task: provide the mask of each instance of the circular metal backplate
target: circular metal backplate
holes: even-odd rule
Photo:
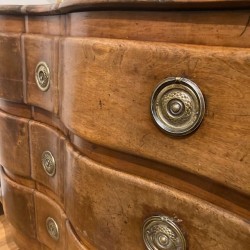
[[[60,234],[59,235],[59,230],[58,226],[56,222],[53,218],[49,217],[46,220],[46,227],[47,231],[51,238],[53,238],[55,240],[59,240]]]
[[[151,102],[151,112],[154,119],[156,123],[161,129],[167,133],[175,136],[179,136],[186,135],[194,131],[201,123],[205,113],[205,103],[204,98],[201,91],[195,83],[190,80],[185,78],[175,77],[171,77],[165,79],[157,86],[152,95]]]
[[[143,231],[143,236],[144,242],[148,250],[185,250],[186,248],[186,242],[183,234],[180,229],[175,222],[175,220],[169,217],[165,216],[153,216],[149,218],[144,222]]]
[[[56,171],[56,163],[54,158],[51,152],[49,151],[45,151],[42,153],[41,162],[42,160],[42,165],[45,171],[48,175],[52,177],[53,176],[55,175]]]
[[[41,91],[45,91],[44,92],[48,90],[50,85],[50,71],[48,65],[44,62],[39,62],[36,67],[35,74],[35,78],[37,85]]]

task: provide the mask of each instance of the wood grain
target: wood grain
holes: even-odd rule
[[[250,189],[249,178],[250,174],[248,166],[250,162],[249,152],[250,146],[249,113],[250,107],[249,76],[249,49],[244,49],[196,46],[100,39],[65,38],[62,43],[61,52],[62,63],[60,72],[61,106],[61,117],[66,127],[74,133],[87,140],[96,144],[134,155],[140,156],[172,166],[210,179],[249,195]],[[207,109],[203,123],[195,134],[179,139],[167,136],[158,129],[152,120],[150,112],[150,100],[154,89],[161,80],[170,76],[180,76],[188,78],[197,83],[205,96]]]
[[[64,159],[63,155],[65,150],[64,149],[64,139],[61,134],[57,132],[53,129],[40,123],[32,121],[29,125],[30,133],[30,143],[31,157],[32,177],[33,179],[49,188],[58,196],[59,200],[63,203],[64,195],[64,163]],[[50,151],[54,157],[56,164],[56,174],[52,177],[47,175],[41,163],[42,155],[44,151]]]
[[[21,185],[14,182],[7,177],[2,170],[1,175],[2,194],[3,198],[3,204],[6,217],[11,224],[12,225],[19,230],[20,230],[25,234],[32,238],[36,238],[36,234],[35,211],[35,207],[33,194],[34,190]]]
[[[0,132],[1,130],[0,137],[0,164],[5,168],[15,174],[27,177],[30,177],[31,172],[30,167],[29,138],[28,123],[28,119],[18,117],[10,115],[0,111]]]
[[[63,211],[56,203],[49,199],[44,195],[36,191],[35,192],[36,213],[37,235],[37,239],[42,243],[48,247],[49,249],[60,250],[65,249],[65,233],[66,217]],[[53,218],[56,222],[58,226],[60,234],[60,237],[58,241],[56,241],[50,237],[50,236],[47,231],[46,226],[46,219],[49,217]]]
[[[130,249],[144,249],[144,245],[141,231],[144,220],[152,215],[163,214],[170,216],[175,216],[183,221],[180,226],[185,233],[188,243],[189,249],[204,249],[208,250],[221,249],[247,249],[250,243],[249,235],[250,231],[249,221],[244,220],[239,217],[232,214],[223,209],[167,186],[152,182],[139,177],[122,173],[105,167],[92,161],[87,158],[76,153],[69,146],[67,149],[67,164],[72,167],[66,169],[66,190],[68,197],[65,201],[65,205],[66,213],[80,239],[86,239],[99,249],[111,249],[115,250]]]
[[[19,249],[13,239],[12,231],[10,226],[4,215],[1,215],[0,218],[0,249],[3,250],[17,250]]]
[[[64,35],[65,33],[65,16],[63,15],[57,15],[53,16],[27,16],[26,21],[26,33],[33,34],[53,35]]]
[[[250,30],[248,21],[250,13],[247,9],[247,11],[184,11],[180,12],[175,11],[167,12],[160,11],[156,12],[152,11],[148,12],[116,11],[98,11],[73,13],[67,15],[67,35],[72,36],[91,37],[110,38],[134,40],[152,41],[191,44],[212,45],[226,46],[245,47],[250,47]]]
[[[27,105],[20,103],[12,102],[1,99],[0,100],[0,110],[1,110],[7,113],[12,115],[21,117],[25,118],[29,118],[28,119],[32,117],[31,107]]]
[[[6,100],[19,102],[23,102],[23,89],[22,68],[21,53],[20,34],[10,33],[0,33],[0,60],[1,64],[0,71],[0,98]],[[1,25],[1,18],[0,23]]]
[[[58,56],[58,37],[47,36],[29,35],[23,35],[22,38],[22,46],[24,46],[25,60],[25,72],[26,80],[25,78],[26,94],[26,103],[37,106],[41,107],[51,112],[58,113],[58,95],[57,78]],[[38,87],[35,81],[35,71],[37,64],[42,61],[46,63],[50,69],[50,88],[45,92],[41,91]]]

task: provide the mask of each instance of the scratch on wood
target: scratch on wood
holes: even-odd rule
[[[240,35],[240,37],[244,34],[246,30],[250,23],[250,16],[249,16],[246,24],[243,30]]]

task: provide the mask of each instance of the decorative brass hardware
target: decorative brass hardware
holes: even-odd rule
[[[59,241],[60,233],[59,235],[59,230],[58,226],[56,222],[53,218],[49,217],[46,220],[46,227],[47,231],[51,238],[57,241],[58,239]]]
[[[48,65],[44,62],[39,62],[36,67],[35,74],[35,78],[37,85],[41,91],[45,91],[44,92],[48,90],[50,86],[50,71]]]
[[[183,234],[180,229],[177,225],[174,219],[166,216],[153,216],[149,218],[144,222],[143,231],[143,236],[144,242],[147,248],[147,250],[185,250],[186,248],[186,242]]]
[[[179,77],[169,77],[160,82],[154,91],[151,100],[151,112],[156,123],[161,129],[167,133],[175,136],[179,136],[186,135],[196,130],[202,121],[205,113],[205,103],[204,98],[201,91],[195,83],[188,79]]]
[[[48,175],[52,177],[55,175],[56,171],[56,163],[54,158],[51,152],[49,151],[44,151],[41,158],[42,164],[42,165],[44,169],[47,174]]]

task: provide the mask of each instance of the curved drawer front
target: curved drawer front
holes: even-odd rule
[[[23,86],[22,71],[21,48],[21,42],[20,44],[21,35],[13,33],[5,34],[1,33],[0,38],[0,98],[12,101],[23,102]],[[9,25],[13,25],[15,23],[9,23]],[[0,24],[1,26],[1,19]],[[2,30],[2,25],[1,28]]]
[[[170,217],[176,217],[181,220],[180,226],[185,236],[190,249],[214,249],[215,245],[217,249],[247,249],[250,243],[250,227],[249,223],[237,216],[190,195],[181,192],[163,185],[159,184],[137,177],[106,168],[72,151],[71,147],[67,145],[66,163],[68,167],[65,174],[66,179],[65,183],[68,196],[65,202],[65,209],[67,215],[78,235],[82,240],[86,239],[99,249],[144,249],[145,247],[143,242],[142,231],[143,224],[146,219],[154,215],[166,215]]]
[[[80,242],[77,238],[75,234],[74,234],[70,224],[68,220],[66,223],[66,240],[67,244],[66,249],[69,250],[97,250],[97,248],[91,247],[89,243],[85,242],[85,246],[80,243]]]
[[[7,177],[2,170],[1,173],[1,185],[2,189],[3,203],[5,214],[10,223],[18,230],[26,235],[31,238],[36,238],[35,208],[34,194],[34,189],[28,188],[24,186],[18,184],[14,182]]]
[[[58,111],[58,95],[57,82],[58,50],[58,38],[50,36],[28,35],[24,35],[22,38],[25,53],[26,79],[25,86],[26,84],[27,99],[27,103],[33,105],[38,106],[52,112],[57,113]],[[41,80],[40,85],[37,83],[36,76]],[[39,67],[40,63],[46,67]]]
[[[29,144],[28,119],[20,118],[15,116],[9,115],[0,111],[0,165],[12,172],[12,173],[27,177],[31,176],[30,175],[30,169],[29,148]]]
[[[32,174],[32,178],[38,182],[48,187],[56,194],[57,194],[61,201],[63,201],[63,169],[64,161],[63,163],[64,147],[64,138],[55,130],[50,127],[34,121],[29,123],[30,133],[30,142]]]
[[[241,49],[184,45],[101,39],[66,38],[62,42],[61,48],[62,54],[61,73],[60,77],[62,102],[62,119],[65,125],[76,134],[92,142],[125,152],[142,156],[204,176],[245,193],[250,193],[249,176],[250,178],[249,165],[250,134],[249,127],[250,94],[248,84],[250,75],[249,71],[250,65],[249,49]],[[207,110],[203,122],[196,132],[188,137],[177,139],[164,134],[155,126],[150,113],[150,101],[152,93],[159,82],[165,78],[173,76],[184,76],[195,82],[201,90],[205,98]]]
[[[38,192],[35,192],[36,215],[37,233],[37,237],[39,241],[51,249],[56,249],[60,250],[65,248],[65,229],[66,217],[62,209],[54,202],[44,195]]]

